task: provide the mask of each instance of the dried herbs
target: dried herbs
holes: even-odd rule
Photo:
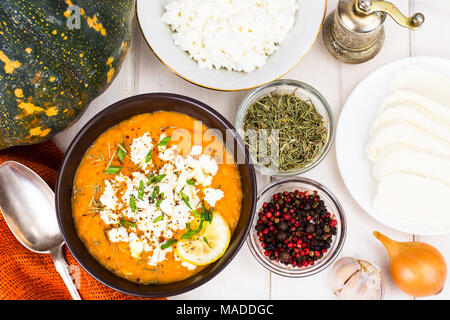
[[[322,116],[317,110],[312,100],[303,100],[295,94],[295,90],[291,94],[281,93],[273,93],[259,99],[248,109],[243,122],[243,127],[245,138],[245,142],[250,152],[260,164],[266,167],[276,168],[281,172],[286,172],[298,170],[312,163],[320,154],[327,141],[328,132]]]

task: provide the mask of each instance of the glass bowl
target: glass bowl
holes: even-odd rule
[[[322,271],[332,264],[339,254],[343,246],[346,235],[346,218],[342,206],[330,190],[318,182],[305,178],[289,178],[284,180],[274,182],[262,190],[258,196],[256,210],[253,217],[250,233],[247,242],[249,248],[253,255],[260,264],[270,271],[282,276],[294,278],[306,277]],[[333,240],[330,247],[321,259],[317,260],[314,265],[306,267],[294,267],[290,265],[285,265],[279,262],[270,260],[265,254],[258,237],[255,228],[257,224],[259,210],[262,208],[264,202],[269,202],[274,194],[286,191],[290,192],[294,192],[295,190],[312,192],[316,191],[325,204],[328,210],[337,222],[337,234],[333,236]]]
[[[239,107],[235,120],[235,127],[244,141],[243,128],[243,121],[248,109],[253,105],[255,101],[271,93],[291,93],[295,90],[296,95],[303,100],[311,100],[314,104],[317,110],[322,116],[328,132],[327,140],[321,151],[311,163],[299,169],[288,171],[280,171],[274,168],[269,168],[262,165],[256,161],[255,157],[251,155],[252,163],[261,174],[275,176],[292,176],[301,174],[310,170],[319,164],[325,157],[329,151],[333,142],[335,133],[333,115],[329,105],[325,99],[316,89],[305,83],[294,80],[281,79],[262,86],[253,91],[244,99]]]

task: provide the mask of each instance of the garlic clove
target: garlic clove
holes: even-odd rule
[[[336,262],[333,268],[332,281],[332,285],[333,293],[342,299],[362,300],[380,300],[383,296],[383,281],[381,272],[367,261],[355,259],[350,257],[345,257]]]
[[[356,272],[344,283],[341,295],[341,299],[342,298],[346,300],[352,300],[359,299],[358,295],[357,294],[360,289],[361,284],[365,281],[365,276],[362,270],[359,270]]]
[[[334,271],[334,275],[332,279],[332,286],[333,292],[337,295],[339,295],[343,288],[343,283],[345,283],[354,273],[358,271],[358,265],[353,263],[353,258],[348,257],[340,259],[333,268]]]
[[[383,296],[383,290],[378,290],[380,281],[380,279],[372,278],[373,277],[368,277],[368,279],[363,283],[361,285],[356,295],[357,296],[362,300],[381,300]]]

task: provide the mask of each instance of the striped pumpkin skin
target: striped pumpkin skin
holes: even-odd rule
[[[78,118],[85,107],[108,87],[117,75],[130,45],[133,19],[136,0],[0,0],[0,150],[11,146],[33,144],[46,140],[56,133],[66,128]],[[80,28],[70,29],[67,25],[68,18],[75,12],[67,9],[75,4],[80,10]]]

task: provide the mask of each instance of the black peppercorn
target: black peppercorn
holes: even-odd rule
[[[284,251],[280,253],[279,257],[281,262],[286,263],[288,263],[290,261],[291,255],[286,251]]]
[[[256,225],[255,229],[258,231],[262,231],[265,227],[261,224],[257,224],[259,225]]]
[[[309,225],[307,225],[305,230],[306,232],[311,234],[315,232],[316,230],[316,228],[314,224],[310,223],[307,224]]]
[[[284,231],[280,231],[279,233],[278,231],[276,238],[277,236],[277,240],[282,241],[284,241],[288,236],[286,232]]]
[[[281,222],[278,226],[279,231],[280,230],[285,231],[288,229],[288,224],[285,222]]]

